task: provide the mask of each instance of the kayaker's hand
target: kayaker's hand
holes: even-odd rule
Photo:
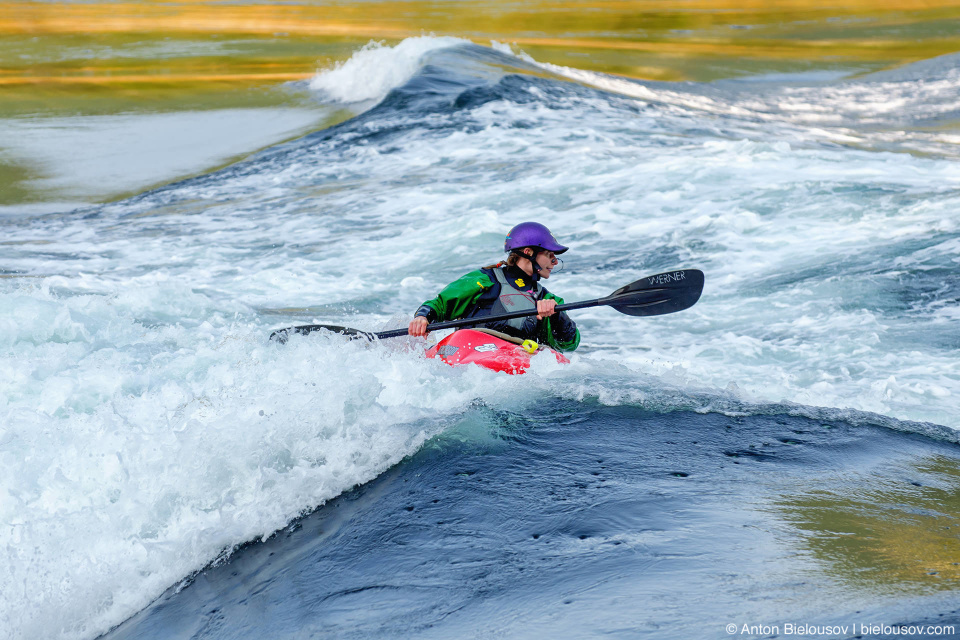
[[[541,320],[544,318],[555,314],[556,301],[551,299],[547,300],[537,300],[537,319]]]
[[[422,316],[418,316],[409,324],[408,331],[409,336],[422,337],[426,335],[427,331],[427,327],[429,323],[426,317]]]

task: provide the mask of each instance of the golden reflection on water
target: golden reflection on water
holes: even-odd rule
[[[806,533],[806,545],[840,581],[873,592],[903,591],[922,592],[957,589],[960,584],[960,473],[956,459],[937,455],[917,459],[904,468],[883,476],[859,476],[840,485],[828,478],[819,481],[823,486],[812,488],[799,497],[787,499],[778,505],[790,523]]]
[[[133,38],[141,43],[175,38],[205,41],[212,35],[266,42],[287,41],[291,46],[274,57],[252,46],[231,49],[229,55],[201,55],[176,58],[161,54],[143,58],[148,69],[117,67],[115,58],[89,59],[79,68],[69,56],[34,62],[0,54],[0,84],[121,82],[126,83],[160,82],[149,69],[192,81],[213,77],[248,82],[255,78],[271,81],[308,76],[316,70],[317,60],[336,48],[334,59],[344,59],[350,51],[372,39],[394,41],[425,33],[458,36],[486,45],[493,39],[535,50],[538,60],[652,79],[707,79],[750,72],[763,60],[767,67],[848,63],[887,66],[960,50],[960,0],[841,0],[826,4],[812,0],[746,1],[718,0],[649,0],[593,2],[520,2],[497,0],[474,2],[316,2],[228,5],[206,1],[150,2],[0,2],[0,35],[4,38],[39,38],[47,49],[71,47],[62,37],[86,38],[108,49]],[[719,59],[725,64],[704,64]]]
[[[322,1],[227,3],[200,0],[137,2],[0,0],[0,118],[64,116],[263,107],[309,102],[312,97],[283,83],[307,78],[346,59],[372,39],[393,44],[406,37],[428,34],[458,36],[488,47],[493,40],[511,44],[543,62],[645,79],[702,81],[762,73],[831,69],[854,73],[875,70],[960,50],[960,0],[837,0],[826,4],[813,0],[744,0],[528,1]],[[0,147],[0,202],[19,202],[47,196],[29,183],[49,169],[6,155]]]

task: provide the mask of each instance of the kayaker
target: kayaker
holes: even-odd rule
[[[504,251],[508,254],[506,260],[468,273],[447,286],[434,298],[423,303],[407,329],[411,336],[426,336],[429,323],[472,317],[481,317],[528,309],[537,311],[537,315],[477,325],[525,340],[531,339],[560,351],[573,351],[580,343],[580,334],[573,320],[564,312],[556,312],[554,308],[564,300],[548,292],[540,283],[540,279],[548,279],[559,261],[557,256],[567,251],[568,247],[559,244],[545,225],[534,222],[524,222],[514,227],[506,236]]]

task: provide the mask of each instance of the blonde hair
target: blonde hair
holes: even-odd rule
[[[508,266],[516,266],[520,259],[526,259],[532,261],[533,260],[532,256],[522,253],[523,249],[519,249],[511,252],[507,257],[505,263]],[[502,261],[500,264],[504,264]]]

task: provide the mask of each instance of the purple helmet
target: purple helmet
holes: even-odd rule
[[[548,229],[544,225],[534,222],[523,222],[511,229],[505,239],[504,251],[509,252],[527,247],[533,247],[552,252],[556,254],[561,254],[568,250],[568,247],[559,244]]]

